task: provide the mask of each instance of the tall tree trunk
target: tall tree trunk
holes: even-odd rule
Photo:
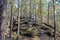
[[[41,22],[42,24],[42,0],[40,0],[40,12]]]
[[[47,22],[49,26],[49,17],[50,15],[49,10],[50,6],[49,8],[49,2],[48,5],[48,12],[47,16],[48,14],[47,18],[48,16]]]
[[[18,25],[17,36],[17,40],[19,40],[19,34],[20,22],[20,0],[18,0]]]
[[[2,32],[1,27],[3,20],[3,11],[5,3],[6,0],[0,0],[0,40],[1,40],[2,36]]]
[[[10,36],[11,40],[12,40],[12,34],[13,22],[13,0],[10,0],[11,4],[11,9],[10,20]]]
[[[53,0],[53,9],[54,21],[54,40],[56,40],[56,22],[55,13],[56,9],[55,11],[56,0]]]
[[[30,1],[29,6],[29,17],[32,18],[31,7],[31,0],[28,1]]]

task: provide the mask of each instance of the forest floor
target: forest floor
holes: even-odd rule
[[[25,17],[22,17],[20,20],[21,21],[20,23],[22,23],[20,24],[20,31],[19,32],[20,32],[20,37],[19,37],[19,40],[54,40],[54,31],[51,30],[55,30],[54,29],[47,26],[43,26],[43,25],[38,24],[39,21],[38,22],[35,22],[35,20],[32,20],[31,22],[29,18],[27,18],[27,21]],[[16,33],[17,25],[19,24],[16,22],[17,20],[14,20],[14,24],[13,24],[13,33],[14,35],[13,35],[12,39],[9,37],[9,34],[7,34],[7,36],[6,36],[6,40],[17,40],[17,33]],[[32,35],[33,37],[27,36],[25,35],[25,32],[27,35],[29,34]],[[60,40],[60,36],[57,37],[57,40]],[[38,35],[37,37],[36,35]],[[60,33],[58,34],[59,35]],[[8,29],[9,30],[9,28]],[[9,33],[9,31],[8,32]],[[33,33],[31,34],[31,33]],[[29,22],[30,21],[30,22]],[[23,30],[24,30],[24,31]],[[29,32],[29,33],[28,33]]]

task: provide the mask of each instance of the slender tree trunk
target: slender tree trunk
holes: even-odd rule
[[[54,40],[56,40],[56,24],[55,13],[55,6],[56,0],[53,0],[53,7],[54,19]]]
[[[40,0],[40,12],[41,22],[42,24],[42,0]]]
[[[49,3],[48,5],[48,15],[47,18],[48,16],[47,22],[49,26]]]
[[[23,12],[22,7],[23,0],[21,0],[21,17],[23,14],[22,10]]]
[[[17,36],[17,40],[19,40],[19,34],[20,22],[20,0],[18,0],[18,25]]]
[[[11,4],[11,10],[10,21],[10,36],[11,40],[12,40],[12,34],[13,22],[13,0],[10,0]]]
[[[29,17],[32,18],[31,7],[31,0],[28,1],[30,1],[29,6],[29,10],[30,8],[29,13]]]
[[[3,20],[3,10],[5,3],[6,0],[0,0],[0,40],[1,40],[2,36],[2,29],[1,28]]]

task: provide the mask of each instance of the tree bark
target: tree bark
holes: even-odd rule
[[[56,0],[53,0],[53,10],[54,22],[54,40],[56,40],[56,18],[55,13],[56,9],[55,8],[56,4]]]
[[[0,40],[1,40],[2,36],[2,29],[1,28],[3,20],[3,11],[5,3],[5,0],[0,0]]]

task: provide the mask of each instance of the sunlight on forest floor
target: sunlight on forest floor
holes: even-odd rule
[[[40,38],[36,36],[31,40],[40,40]]]

